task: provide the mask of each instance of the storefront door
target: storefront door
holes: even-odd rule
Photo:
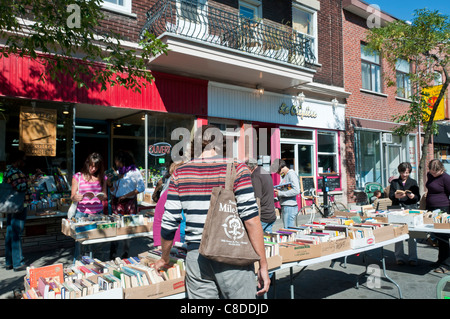
[[[399,173],[397,169],[398,165],[403,161],[402,158],[402,147],[399,145],[391,145],[387,144],[385,148],[386,164],[385,166],[387,171],[386,174],[387,179],[392,176],[398,176]]]

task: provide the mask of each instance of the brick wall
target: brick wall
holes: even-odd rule
[[[347,100],[346,119],[346,133],[345,144],[346,154],[343,164],[347,167],[347,172],[349,201],[353,203],[352,192],[356,185],[355,174],[354,133],[352,121],[349,119],[353,117],[382,121],[392,122],[392,116],[406,111],[409,107],[409,103],[396,99],[396,87],[388,87],[383,80],[382,87],[383,95],[374,94],[361,91],[362,86],[361,67],[361,43],[365,40],[367,29],[366,20],[343,9],[343,35],[344,87],[351,95]],[[383,72],[390,72],[386,62],[382,61],[381,67]]]

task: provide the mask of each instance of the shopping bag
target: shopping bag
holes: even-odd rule
[[[205,257],[216,261],[233,265],[242,266],[251,264],[260,259],[259,255],[255,251],[249,239],[244,225],[238,214],[238,210],[233,188],[236,172],[233,163],[228,163],[227,168],[225,187],[213,187],[210,204],[206,219],[199,249],[199,253]]]
[[[71,219],[75,216],[78,204],[78,202],[74,201],[72,201],[72,203],[67,213],[67,218],[70,219]],[[77,195],[79,193],[78,189],[77,191]]]
[[[24,208],[25,192],[20,192],[14,189],[11,184],[4,182],[0,184],[0,213],[4,213],[11,214],[18,213],[22,212]]]

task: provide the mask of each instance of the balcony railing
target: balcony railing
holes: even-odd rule
[[[147,13],[147,20],[140,35],[146,30],[158,36],[165,32],[179,35],[201,41],[267,58],[289,63],[295,65],[308,67],[316,61],[313,51],[313,40],[289,27],[278,28],[265,24],[261,21],[250,20],[239,16],[236,9],[235,13],[201,3],[195,0],[159,0]]]

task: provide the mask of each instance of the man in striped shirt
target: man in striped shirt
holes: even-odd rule
[[[258,293],[256,287],[253,265],[247,266],[236,266],[212,261],[199,254],[198,250],[202,236],[203,229],[210,203],[211,194],[214,187],[225,185],[226,167],[226,159],[217,155],[223,148],[212,148],[208,147],[214,140],[216,133],[222,134],[217,128],[208,125],[198,129],[197,134],[202,134],[202,152],[200,156],[177,168],[172,174],[161,229],[162,258],[155,265],[156,270],[169,262],[169,253],[175,233],[182,219],[181,212],[184,212],[186,220],[185,236],[188,252],[186,258],[186,285],[188,298],[212,299],[221,297],[234,299],[239,298],[255,298],[256,294],[262,295],[268,291],[270,283],[264,249],[263,234],[251,180],[251,174],[247,166],[241,163],[235,163],[236,177],[234,184],[234,190],[238,208],[238,213],[247,230],[249,238],[256,252],[260,257],[260,266],[258,272]]]

